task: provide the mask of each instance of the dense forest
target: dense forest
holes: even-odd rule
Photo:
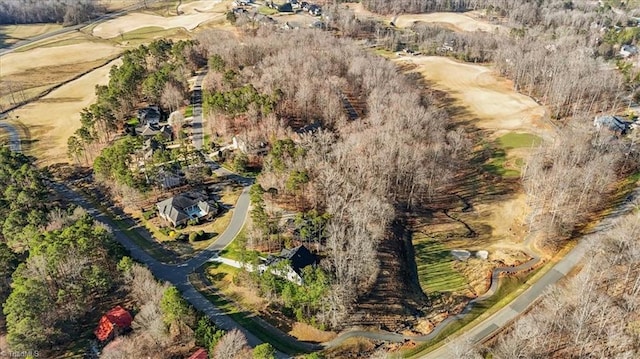
[[[0,24],[20,24],[43,23],[61,23],[65,25],[73,25],[87,21],[95,17],[103,11],[99,1],[95,0],[40,0],[36,1],[30,0],[0,0]]]
[[[217,358],[227,358],[251,353],[242,334],[238,332],[226,333],[220,330],[208,319],[189,306],[176,289],[156,280],[148,269],[132,261],[121,246],[114,241],[108,228],[90,217],[84,210],[66,202],[46,189],[47,173],[34,167],[30,158],[1,146],[0,151],[0,180],[2,232],[0,236],[0,273],[2,277],[0,291],[4,316],[2,332],[6,333],[9,347],[13,352],[23,352],[45,357],[72,352],[90,352],[94,330],[101,315],[117,303],[125,303],[134,315],[133,330],[116,349],[103,352],[102,357],[111,359],[150,356],[158,357],[185,356],[196,345],[206,348]],[[269,347],[262,347],[268,354],[274,351]]]
[[[377,255],[379,241],[390,240],[390,228],[397,211],[428,203],[437,189],[445,184],[451,173],[464,158],[464,142],[446,127],[446,116],[390,63],[362,51],[349,40],[340,40],[318,31],[299,31],[287,34],[267,33],[244,37],[242,47],[234,46],[237,40],[227,35],[215,32],[202,34],[198,39],[212,57],[220,57],[220,71],[212,72],[205,81],[205,91],[211,95],[247,83],[263,94],[278,93],[278,99],[273,112],[265,112],[252,104],[243,107],[244,113],[208,105],[208,112],[214,132],[242,133],[251,142],[268,140],[272,145],[258,180],[259,187],[254,193],[253,227],[250,244],[256,248],[282,248],[282,238],[274,235],[277,230],[277,216],[262,204],[261,197],[278,202],[287,201],[300,211],[317,211],[300,222],[316,222],[324,216],[323,234],[309,236],[326,256],[322,269],[329,273],[330,291],[316,307],[316,321],[336,327],[346,324],[345,319],[361,296],[366,295],[377,278],[379,267]],[[355,121],[348,118],[343,108],[345,93],[366,106],[364,117]],[[305,132],[302,128],[319,123],[317,132]],[[225,80],[231,72],[233,81]]]

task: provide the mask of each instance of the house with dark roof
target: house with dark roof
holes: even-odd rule
[[[173,131],[172,127],[168,125],[149,124],[146,124],[135,127],[135,131],[136,135],[142,136],[146,139],[155,137],[156,135],[160,135],[169,141],[173,140]]]
[[[148,106],[150,107],[143,108],[138,110],[137,118],[138,118],[140,124],[144,125],[149,124],[159,124],[161,120],[162,116],[162,112],[158,106]]]
[[[157,203],[158,215],[169,222],[174,226],[185,225],[189,220],[196,219],[202,219],[217,214],[218,206],[212,205],[200,196],[189,194],[180,194]]]
[[[264,262],[258,266],[258,270],[262,273],[267,270],[276,275],[299,285],[302,285],[303,281],[302,274],[305,267],[312,265],[316,265],[318,261],[317,257],[307,249],[304,245],[301,245],[290,249],[283,249],[279,255],[266,258]],[[286,265],[281,264],[285,261]]]
[[[103,341],[109,340],[121,334],[130,328],[133,318],[129,312],[120,306],[116,306],[101,317],[98,327],[95,329],[94,333],[98,340]]]
[[[627,121],[620,117],[616,116],[607,115],[607,116],[596,117],[594,121],[594,126],[599,130],[603,128],[620,135],[624,135],[628,133],[632,127],[632,122]]]

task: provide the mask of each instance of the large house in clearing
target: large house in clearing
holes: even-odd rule
[[[199,219],[217,214],[217,207],[210,204],[204,198],[189,194],[180,194],[157,203],[158,215],[162,218],[170,222],[173,226],[177,226],[185,224],[190,220],[195,219]]]
[[[291,249],[283,249],[279,255],[275,256],[269,256],[263,263],[258,266],[258,270],[262,273],[267,270],[268,270],[275,275],[281,277],[299,285],[303,284],[302,272],[305,267],[317,264],[318,261],[316,256],[307,249],[303,244],[299,246]],[[274,268],[275,265],[284,261],[288,261],[286,268]]]
[[[602,128],[606,129],[616,134],[623,135],[627,134],[633,127],[633,123],[625,120],[618,116],[614,116],[608,115],[606,116],[596,117],[594,121],[594,125],[598,130]]]
[[[95,329],[94,333],[98,339],[98,340],[103,341],[109,340],[129,329],[133,320],[131,314],[120,306],[116,306],[101,317],[98,327]]]

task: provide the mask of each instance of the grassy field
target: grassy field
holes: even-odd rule
[[[120,42],[126,42],[128,46],[136,46],[140,44],[148,42],[155,39],[161,38],[184,39],[189,38],[189,34],[186,30],[179,28],[164,29],[164,28],[156,26],[150,26],[141,28],[124,33],[110,40]]]
[[[194,287],[219,309],[261,340],[269,343],[279,350],[287,354],[294,355],[304,353],[305,349],[297,347],[288,341],[286,341],[270,332],[260,323],[261,319],[257,318],[254,313],[248,310],[244,310],[214,287],[207,285],[198,273],[190,275],[189,280]],[[240,270],[224,265],[211,264],[205,269],[209,274],[215,278],[220,278],[227,275],[227,273],[234,273]]]
[[[0,48],[11,45],[19,41],[23,40],[57,30],[63,27],[62,25],[56,24],[20,24],[18,25],[4,25],[0,26]]]
[[[451,293],[461,291],[467,288],[467,279],[452,267],[456,259],[451,255],[450,250],[438,241],[427,237],[414,240],[414,245],[416,260],[418,264],[418,275],[421,286],[426,293],[438,296],[445,293]]]
[[[502,147],[506,149],[525,148],[534,147],[542,143],[542,139],[538,136],[528,133],[522,133],[510,132],[498,138],[498,142]]]
[[[259,13],[265,15],[273,15],[278,13],[278,10],[270,8],[266,6],[260,6],[258,10]]]
[[[478,323],[496,312],[507,305],[526,289],[530,287],[529,281],[539,271],[534,271],[522,276],[502,277],[499,288],[494,295],[484,301],[478,302],[464,318],[448,325],[440,334],[430,341],[421,344],[410,350],[404,351],[402,356],[408,358],[418,358],[427,353],[435,349],[444,343],[444,340],[464,327],[477,320]]]
[[[495,149],[491,158],[488,162],[483,165],[484,170],[493,174],[498,175],[504,178],[518,178],[520,175],[520,168],[518,164],[522,165],[522,160],[517,158],[509,158],[504,150],[504,149],[499,148]]]

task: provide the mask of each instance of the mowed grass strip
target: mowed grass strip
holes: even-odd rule
[[[433,239],[424,237],[414,240],[414,246],[419,279],[422,289],[429,295],[433,295],[456,292],[465,290],[468,284],[467,279],[452,267],[456,259],[451,254],[450,249],[446,248],[443,244]]]
[[[528,148],[537,146],[542,143],[542,139],[538,136],[528,133],[522,133],[510,132],[498,138],[498,142],[503,148],[507,149],[524,148]]]

